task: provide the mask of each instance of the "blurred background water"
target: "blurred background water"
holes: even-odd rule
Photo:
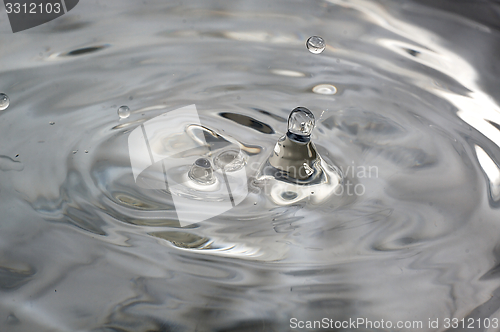
[[[310,1],[131,1],[84,1],[61,18],[13,35],[3,8],[0,12],[0,91],[10,96],[10,107],[0,112],[0,331],[291,331],[290,319],[306,320],[364,318],[372,320],[423,321],[422,331],[445,331],[444,318],[500,318],[500,90],[500,14],[498,2],[472,1],[405,1],[330,0]],[[168,111],[195,103],[205,125],[240,142],[256,163],[264,162],[279,137],[286,131],[286,117],[295,106],[306,106],[317,116],[312,138],[321,154],[344,170],[377,167],[376,177],[345,173],[346,177],[364,188],[363,194],[339,195],[318,206],[303,202],[287,206],[274,205],[264,193],[252,189],[244,201],[226,213],[197,224],[180,228],[171,197],[166,191],[141,189],[134,184],[127,147],[128,134],[142,123]],[[304,43],[312,35],[322,36],[328,45],[322,54],[310,54]],[[130,108],[131,115],[120,119],[116,110],[124,104]],[[416,331],[411,328],[359,329],[355,331]],[[428,327],[428,319],[440,319],[439,328]],[[495,328],[476,327],[473,331],[500,331]]]

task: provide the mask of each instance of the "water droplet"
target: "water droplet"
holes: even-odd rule
[[[314,93],[326,95],[332,95],[337,93],[337,90],[335,86],[328,84],[320,84],[312,88],[312,90]]]
[[[0,93],[0,111],[7,109],[10,103],[10,99],[9,98],[6,94]]]
[[[314,54],[319,54],[323,52],[326,47],[326,45],[325,41],[322,37],[316,36],[312,36],[307,40],[306,45],[309,51]]]
[[[205,158],[198,158],[192,166],[188,174],[189,178],[197,183],[205,185],[209,185],[215,183],[216,177],[214,176],[212,166],[209,160]]]
[[[73,154],[75,154],[79,151],[77,150],[75,150],[74,149]]]
[[[233,172],[241,169],[245,166],[246,162],[245,158],[239,151],[235,150],[229,150],[221,153],[215,158],[214,162],[217,167],[227,172]]]
[[[120,107],[119,107],[117,112],[120,118],[123,119],[127,118],[129,117],[131,112],[130,113],[130,108],[127,106],[122,106]]]
[[[303,136],[310,136],[315,125],[315,120],[314,116],[311,111],[304,107],[296,107],[290,114],[288,121],[288,132],[296,135]]]
[[[50,125],[54,125],[56,123],[52,121],[53,122],[49,122]]]
[[[87,153],[90,151],[86,150],[83,152]]]

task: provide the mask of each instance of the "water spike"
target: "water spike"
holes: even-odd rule
[[[305,107],[296,107],[290,114],[288,121],[288,130],[286,135],[281,138],[276,144],[273,153],[269,159],[269,164],[277,170],[274,175],[281,178],[294,182],[307,180],[315,174],[315,164],[319,161],[317,152],[314,146],[310,140],[310,136],[315,124],[314,114]]]
[[[304,107],[297,107],[289,115],[287,133],[278,140],[273,151],[259,172],[258,180],[262,180],[271,199],[279,205],[288,205],[307,199],[312,203],[321,203],[333,194],[335,189],[340,185],[341,175],[336,171],[336,167],[326,163],[321,157],[311,139],[311,135],[315,125],[315,118],[311,111]]]

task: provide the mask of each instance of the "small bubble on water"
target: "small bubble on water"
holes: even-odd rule
[[[117,112],[120,118],[123,119],[127,118],[129,117],[131,112],[130,113],[130,108],[127,106],[122,106],[120,107],[119,107]]]
[[[2,93],[0,93],[0,111],[7,109],[10,103],[10,99],[9,98],[6,94]]]
[[[326,47],[326,45],[325,41],[322,37],[316,36],[312,36],[307,40],[306,45],[309,51],[314,54],[319,54],[323,52]]]
[[[79,151],[77,150],[75,150],[74,149],[73,154],[75,154]]]
[[[52,121],[48,123],[51,125],[54,125],[56,123]]]
[[[216,182],[216,178],[214,174],[212,166],[209,160],[205,158],[198,158],[192,166],[188,174],[189,178],[199,184],[206,185],[214,184]]]

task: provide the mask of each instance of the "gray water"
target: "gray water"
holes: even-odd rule
[[[327,318],[336,321],[363,318],[373,321],[423,321],[422,328],[393,328],[320,329],[343,331],[446,331],[445,319],[479,319],[482,325],[462,331],[500,331],[497,327],[483,328],[486,319],[500,319],[500,281],[498,270],[500,255],[500,84],[498,10],[492,3],[438,3],[433,7],[410,1],[329,0],[325,1],[87,1],[82,1],[71,12],[42,26],[12,34],[4,10],[0,12],[0,91],[10,96],[10,106],[0,113],[0,331],[310,331],[290,326],[290,320],[312,321]],[[309,108],[317,119],[312,138],[322,156],[344,172],[344,184],[358,185],[358,193],[336,195],[317,205],[305,200],[286,206],[274,204],[266,193],[253,186],[254,169],[248,171],[249,194],[240,204],[219,216],[181,228],[169,192],[143,189],[134,183],[127,144],[128,134],[147,120],[194,103],[205,126],[244,145],[252,164],[262,165],[286,130],[287,115],[296,105]],[[310,54],[304,43],[313,34],[324,38],[328,46],[322,54]],[[124,104],[132,110],[129,117],[120,119],[116,110]],[[428,320],[439,320],[439,327],[429,327]],[[377,172],[358,174],[369,167]]]

